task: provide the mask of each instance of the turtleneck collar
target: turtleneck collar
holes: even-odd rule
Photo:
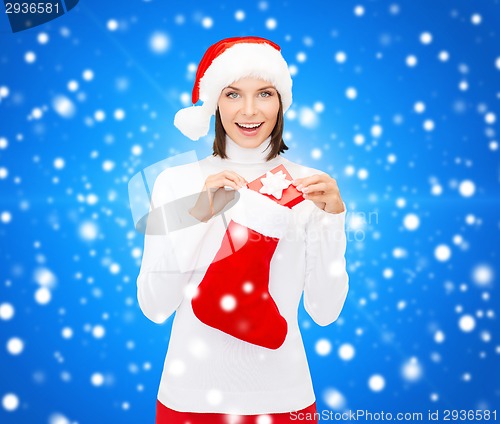
[[[258,147],[252,148],[245,148],[240,146],[235,142],[226,134],[225,138],[226,142],[225,151],[227,156],[227,160],[234,162],[241,163],[265,163],[270,150],[270,146],[271,136],[270,136],[265,140]]]

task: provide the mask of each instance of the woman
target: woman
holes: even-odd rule
[[[157,400],[157,423],[280,423],[301,421],[317,422],[315,400],[309,369],[297,321],[297,309],[303,292],[306,312],[322,327],[336,321],[342,309],[348,292],[348,277],[345,266],[346,237],[344,228],[346,209],[335,180],[323,172],[288,161],[281,154],[288,148],[283,141],[283,115],[292,103],[291,77],[278,45],[259,36],[223,39],[208,49],[199,65],[193,92],[193,105],[201,98],[204,105],[186,108],[176,114],[174,124],[188,137],[195,140],[208,133],[211,115],[216,114],[214,154],[198,162],[166,169],[156,179],[152,195],[152,205],[166,207],[165,236],[146,235],[143,259],[138,280],[138,300],[143,313],[154,322],[161,323],[176,310]],[[280,204],[283,192],[295,197],[293,206]],[[270,171],[280,167],[294,179],[292,184],[281,174]],[[265,191],[250,189],[256,179]]]

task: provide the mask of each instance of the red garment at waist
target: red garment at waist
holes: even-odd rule
[[[230,415],[219,413],[178,412],[167,407],[157,400],[156,407],[156,424],[264,424],[280,424],[302,422],[310,424],[317,424],[316,409],[316,404],[315,402],[309,406],[299,411],[280,413],[273,413],[262,415]]]

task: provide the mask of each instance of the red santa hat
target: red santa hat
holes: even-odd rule
[[[246,37],[236,37],[224,39],[212,45],[205,53],[198,67],[192,95],[193,106],[181,109],[175,115],[174,124],[183,134],[193,140],[197,140],[208,133],[210,124],[211,116],[215,114],[219,97],[223,89],[239,79],[246,77],[255,77],[270,82],[276,89],[280,93],[284,112],[289,108],[292,102],[292,81],[288,66],[281,53],[280,47],[272,41],[260,37],[248,36]],[[194,105],[199,100],[203,101],[203,105],[199,106]]]

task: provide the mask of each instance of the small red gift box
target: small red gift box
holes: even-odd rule
[[[294,185],[290,184],[289,187],[283,190],[281,199],[278,199],[272,195],[268,194],[260,193],[265,196],[266,196],[281,205],[291,208],[297,204],[305,200],[303,196],[302,192],[298,191]],[[259,192],[259,191],[263,186],[261,179],[266,177],[266,173],[251,182],[247,184],[247,187],[252,190]],[[287,180],[292,181],[293,179],[287,170],[284,165],[280,165],[269,171],[274,174],[275,174],[281,171],[285,174]]]

